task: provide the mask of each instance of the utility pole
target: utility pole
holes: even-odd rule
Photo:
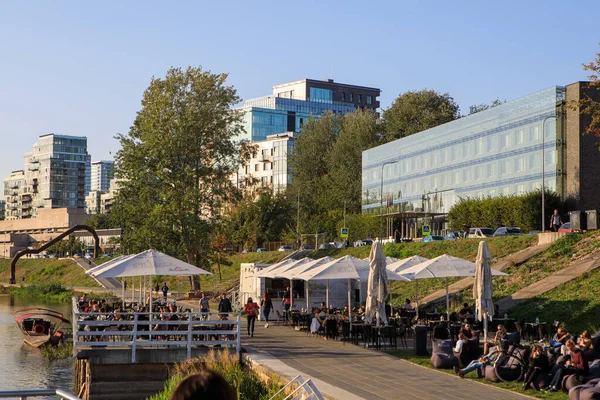
[[[344,222],[343,227],[346,227],[346,200],[344,200]]]
[[[300,194],[298,191],[297,200],[297,226],[296,233],[297,245],[297,249],[301,248],[300,247],[300,237],[299,228],[300,208]]]

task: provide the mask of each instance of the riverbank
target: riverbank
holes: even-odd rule
[[[0,284],[0,294],[8,294],[31,299],[37,299],[57,303],[70,303],[72,296],[80,296],[85,293],[91,298],[105,298],[114,296],[113,292],[107,292],[106,289],[100,288],[78,287],[65,287],[57,283],[49,283],[47,284]]]

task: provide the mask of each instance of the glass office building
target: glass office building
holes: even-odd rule
[[[379,213],[382,191],[385,213],[389,215],[406,212],[444,214],[461,198],[522,194],[542,187],[542,170],[545,178],[545,187],[550,190],[557,190],[557,171],[562,168],[560,159],[562,155],[557,154],[557,127],[556,115],[557,105],[565,99],[565,88],[556,86],[459,119],[419,133],[364,151],[362,158],[362,209],[364,213]]]

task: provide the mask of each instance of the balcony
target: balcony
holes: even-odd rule
[[[29,165],[28,170],[31,171],[38,171],[39,169],[39,165],[33,164],[34,165]]]

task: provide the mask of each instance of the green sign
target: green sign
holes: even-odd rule
[[[428,225],[423,225],[422,228],[422,236],[430,236],[431,234],[430,230],[430,226]]]
[[[342,228],[341,229],[341,238],[348,238],[348,228],[344,228],[346,227]]]

